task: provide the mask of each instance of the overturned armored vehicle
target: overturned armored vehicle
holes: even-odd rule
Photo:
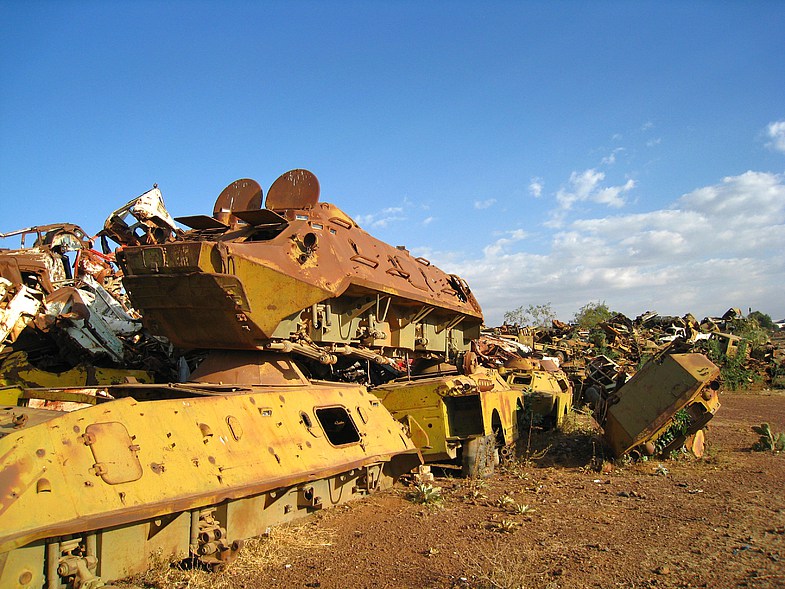
[[[603,429],[603,436],[615,457],[630,453],[640,455],[667,455],[685,445],[698,457],[704,452],[704,428],[719,408],[719,368],[703,355],[696,353],[674,353],[666,348],[646,363],[630,380],[596,394],[594,416]]]
[[[425,258],[414,257],[403,247],[394,247],[373,238],[337,207],[319,201],[319,183],[314,175],[304,170],[295,170],[280,177],[271,187],[262,209],[260,186],[251,180],[240,180],[227,187],[217,200],[213,216],[180,217],[176,220],[193,228],[190,232],[154,244],[123,247],[116,256],[125,273],[124,282],[134,306],[142,310],[145,323],[152,331],[165,334],[176,345],[185,348],[216,348],[290,352],[308,361],[308,367],[316,376],[360,380],[377,383],[407,372],[408,364],[414,357],[448,358],[468,349],[470,341],[478,336],[482,318],[480,308],[464,281],[431,265]],[[108,233],[117,233],[108,222]]]

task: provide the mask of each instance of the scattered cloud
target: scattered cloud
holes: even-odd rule
[[[527,234],[524,230],[520,229],[505,232],[506,237],[499,238],[494,242],[485,247],[483,251],[486,257],[490,257],[497,256],[504,253],[509,246],[526,238]]]
[[[771,141],[765,145],[773,150],[785,153],[785,120],[769,123],[765,132]]]
[[[658,145],[662,142],[662,138],[657,138],[649,140],[645,143],[646,147],[654,147]]]
[[[654,128],[654,123],[650,121],[646,121],[641,127],[641,131],[645,132],[650,130]]]
[[[610,154],[602,159],[601,163],[605,165],[611,165],[615,163],[617,154],[624,151],[624,148],[615,148]]]
[[[432,223],[435,219],[435,217],[431,216],[429,216],[422,220],[421,224],[424,226],[426,226]]]
[[[730,306],[749,307],[778,316],[785,315],[781,291],[785,273],[785,175],[750,171],[686,193],[664,208],[647,212],[577,219],[553,232],[546,253],[533,254],[527,244],[530,235],[521,230],[509,231],[488,244],[477,259],[469,259],[447,252],[430,252],[430,258],[442,268],[465,278],[482,304],[488,324],[499,324],[505,311],[522,304],[551,301],[562,319],[570,319],[578,308],[591,300],[605,300],[614,309],[633,316],[650,308],[669,315],[691,312],[701,316],[721,313]],[[635,184],[631,181],[618,187],[601,188],[602,174],[593,169],[571,176],[567,204],[589,198],[615,202]]]
[[[624,195],[633,189],[636,185],[634,180],[630,179],[622,185],[614,186],[602,186],[605,176],[604,172],[594,169],[588,169],[581,172],[572,172],[568,183],[556,192],[557,209],[551,213],[551,218],[545,225],[558,228],[562,226],[566,217],[566,213],[572,209],[576,202],[590,202],[606,205],[612,208],[621,208],[625,203]]]
[[[480,201],[474,201],[474,209],[487,209],[494,205],[498,201],[494,198],[484,200]]]
[[[529,194],[535,198],[539,198],[541,195],[544,187],[542,179],[537,177],[531,179],[529,186]]]
[[[407,219],[403,212],[403,207],[389,207],[375,213],[355,215],[354,219],[358,225],[366,229],[371,228],[381,228],[386,227],[391,223],[400,221],[404,221]]]

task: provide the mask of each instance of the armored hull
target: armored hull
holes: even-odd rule
[[[607,398],[602,398],[594,415],[603,424],[604,436],[616,457],[620,456],[634,449],[643,454],[663,454],[667,456],[670,451],[681,447],[689,436],[699,435],[698,452],[702,452],[702,429],[713,417],[720,406],[718,391],[720,369],[703,355],[695,353],[668,354],[651,360],[623,386]],[[682,414],[681,425],[673,430],[678,412]]]
[[[393,247],[370,236],[336,206],[318,201],[318,183],[311,173],[299,169],[282,175],[271,188],[265,207],[238,211],[236,207],[260,202],[241,180],[226,188],[238,192],[227,210],[220,206],[229,199],[220,196],[213,215],[177,218],[194,228],[175,239],[161,243],[124,246],[117,256],[125,274],[124,282],[134,306],[142,310],[146,327],[185,348],[266,349],[294,352],[329,365],[346,356],[388,362],[392,358],[430,354],[448,357],[469,348],[469,342],[478,336],[482,318],[480,308],[464,281],[439,269],[423,258],[413,257],[404,247]]]
[[[392,415],[404,424],[412,439],[419,448],[426,462],[449,462],[460,467],[465,476],[487,476],[491,474],[502,453],[512,452],[512,445],[518,437],[518,423],[522,416],[523,398],[521,391],[509,387],[496,370],[479,367],[467,374],[423,377],[407,381],[394,381],[372,389]]]
[[[398,476],[421,463],[416,448],[376,398],[358,384],[307,382],[295,367],[284,360],[249,361],[237,358],[222,361],[226,373],[263,375],[272,384],[218,385],[195,382],[181,385],[138,385],[97,389],[27,391],[28,407],[0,407],[0,587],[60,587],[78,580],[81,585],[96,576],[106,581],[145,570],[152,554],[179,559],[190,555],[214,566],[230,562],[245,538],[261,534],[271,524],[288,521],[391,485]]]

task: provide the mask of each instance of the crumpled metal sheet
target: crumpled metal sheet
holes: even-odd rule
[[[99,235],[107,236],[121,245],[150,245],[164,243],[172,240],[176,236],[182,233],[164,206],[162,194],[155,184],[154,188],[133,199],[120,208],[114,211],[107,219],[102,230]]]
[[[40,298],[36,296],[32,290],[23,285],[14,286],[10,281],[0,277],[0,353],[4,349],[7,343],[14,343],[22,330],[26,328],[34,319],[42,305]]]

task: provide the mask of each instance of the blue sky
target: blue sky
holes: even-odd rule
[[[409,249],[466,278],[483,306],[488,324],[499,324],[505,309],[548,302],[566,320],[585,302],[599,300],[632,316],[650,308],[666,314],[720,314],[731,306],[759,309],[780,320],[785,314],[785,4],[778,2],[12,2],[0,0],[0,232],[56,221],[75,222],[94,234],[111,211],[158,182],[173,216],[209,212],[220,189],[238,177],[253,177],[266,188],[285,170],[304,166],[319,176],[323,199],[337,204],[374,235]]]

